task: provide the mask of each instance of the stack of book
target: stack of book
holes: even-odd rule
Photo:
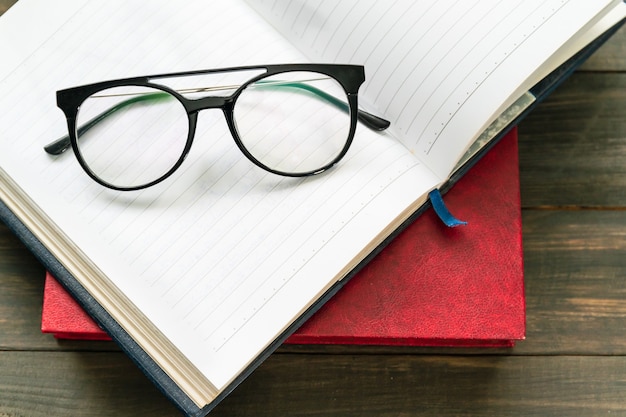
[[[513,129],[466,174],[445,196],[446,203],[458,216],[468,221],[468,225],[460,228],[449,228],[441,223],[432,209],[425,212],[401,233],[316,313],[284,342],[292,344],[334,344],[480,347],[508,347],[525,337],[525,322],[521,218],[517,146],[517,130]],[[109,340],[108,336],[49,273],[46,277],[42,319],[42,331],[64,339]]]

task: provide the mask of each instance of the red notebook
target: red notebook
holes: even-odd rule
[[[446,228],[431,209],[426,211],[344,286],[341,290],[291,336],[285,343],[304,344],[333,344],[498,347],[510,346],[525,337],[525,310],[517,138],[517,131],[513,130],[479,161],[444,197],[447,206],[455,216],[469,223],[466,227]],[[46,278],[41,331],[54,334],[57,338],[103,340],[109,338],[49,273]]]

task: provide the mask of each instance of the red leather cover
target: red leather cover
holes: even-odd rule
[[[525,336],[525,310],[517,139],[517,131],[513,130],[479,161],[444,197],[447,206],[456,217],[469,222],[466,227],[448,228],[439,221],[432,209],[427,210],[354,277],[329,301],[288,339],[285,343],[310,344],[343,344],[498,347],[511,345]],[[48,273],[45,286],[42,322],[42,331],[60,338],[83,339],[109,339],[106,335]]]
[[[105,340],[110,340],[109,336],[103,331],[66,291],[48,271],[45,278],[41,328],[43,333],[52,333],[56,337],[62,339]]]

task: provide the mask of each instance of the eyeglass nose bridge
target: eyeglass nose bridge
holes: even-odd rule
[[[218,109],[223,109],[232,104],[233,100],[231,97],[221,97],[212,96],[208,97],[204,97],[199,99],[191,100],[187,100],[185,104],[186,108],[189,113],[196,113],[202,110],[211,109],[215,108]]]

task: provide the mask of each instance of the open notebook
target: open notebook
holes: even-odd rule
[[[468,149],[508,109],[513,119],[534,97],[526,93],[560,65],[625,18],[626,6],[622,1],[557,0],[396,2],[393,6],[375,0],[338,2],[232,1],[207,4],[202,1],[108,2],[21,0],[0,19],[0,127],[0,193],[2,218],[156,383],[188,415],[205,415],[222,399],[357,268],[424,205],[429,190],[447,187],[462,171],[456,169]],[[54,104],[55,90],[107,79],[217,67],[297,62],[337,62],[364,64],[367,80],[359,92],[360,107],[391,120],[392,127],[383,134],[359,126],[352,148],[339,165],[323,175],[302,179],[286,178],[263,172],[240,155],[224,125],[210,112],[201,113],[194,147],[179,171],[167,181],[140,192],[121,193],[102,188],[84,174],[71,154],[51,159],[41,147],[65,133],[65,120]]]

